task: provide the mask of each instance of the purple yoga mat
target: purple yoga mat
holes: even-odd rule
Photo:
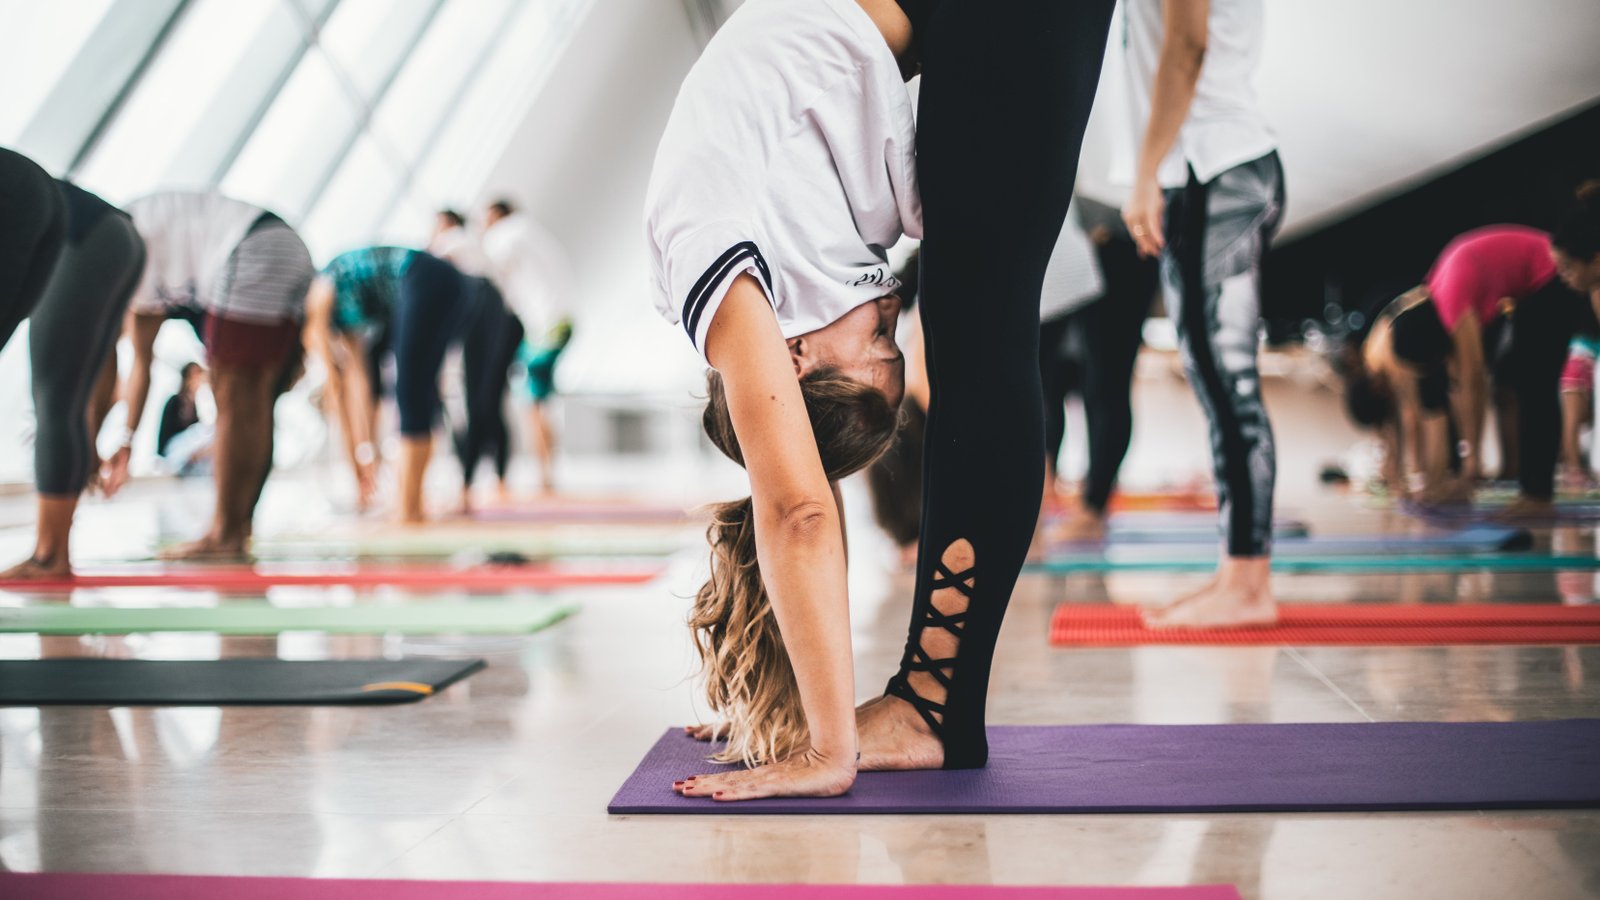
[[[707,746],[674,729],[659,740],[607,807],[612,814],[728,814],[1085,813],[1420,810],[1600,807],[1600,718],[1506,723],[1409,723],[1193,725],[991,726],[990,762],[983,770],[862,773],[848,796],[825,799],[773,799],[730,803],[680,797],[671,790],[673,780],[735,768],[706,762]]]
[[[548,883],[318,879],[299,878],[47,873],[43,874],[0,874],[0,896],[10,900],[279,900],[290,897],[296,900],[1240,900],[1233,886],[1146,887],[1006,887],[954,885],[879,886],[776,884]]]

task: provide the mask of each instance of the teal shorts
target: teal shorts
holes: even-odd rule
[[[554,377],[556,364],[572,336],[572,326],[570,321],[562,320],[536,342],[526,342],[523,347],[527,376],[527,388],[530,399],[537,403],[544,401],[554,393]]]

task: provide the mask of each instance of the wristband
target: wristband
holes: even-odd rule
[[[376,459],[376,452],[374,446],[371,442],[362,442],[355,447],[354,452],[354,458],[357,464],[363,466],[372,464]]]
[[[134,431],[124,426],[119,432],[116,446],[119,450],[124,449],[130,449],[132,445],[134,437]]]

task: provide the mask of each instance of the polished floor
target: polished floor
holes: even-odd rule
[[[690,527],[666,579],[644,587],[574,591],[581,613],[544,634],[516,639],[337,637],[300,633],[265,640],[179,634],[73,638],[0,635],[0,658],[79,655],[162,658],[275,655],[292,658],[468,653],[489,659],[489,669],[419,704],[379,708],[0,709],[0,869],[502,880],[1165,885],[1230,882],[1247,898],[1574,898],[1600,896],[1600,812],[1092,816],[610,817],[604,804],[663,728],[697,720],[692,658],[682,621],[704,556]],[[1479,721],[1600,715],[1600,647],[1386,647],[1053,649],[1044,640],[1050,612],[1059,602],[1158,602],[1198,583],[1198,577],[1143,575],[1022,579],[1002,634],[990,711],[994,723]],[[1593,575],[1467,573],[1419,576],[1279,576],[1277,590],[1286,602],[1461,603],[1596,603]],[[889,672],[902,646],[909,590],[851,487],[852,596],[860,693],[867,697]],[[83,560],[147,555],[157,538],[193,529],[205,502],[204,485],[143,484],[117,503],[86,506],[79,548]],[[337,494],[314,472],[274,479],[263,530],[338,529]],[[1405,522],[1302,480],[1286,487],[1284,504],[1325,534],[1405,528]],[[27,547],[28,500],[0,499],[0,552],[17,556]],[[720,496],[728,474],[693,464],[673,483]],[[79,593],[73,603],[158,602],[163,593]],[[1344,432],[1298,439],[1279,426],[1286,455],[1301,441],[1332,455]],[[1571,529],[1555,537],[1566,552],[1594,552],[1593,534]],[[616,463],[581,473],[597,485],[644,466]],[[28,594],[0,593],[0,604],[62,602]],[[336,602],[362,602],[363,594],[328,591]],[[1310,423],[1316,410],[1286,414]]]

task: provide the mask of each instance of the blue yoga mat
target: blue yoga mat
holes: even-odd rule
[[[1533,547],[1533,535],[1525,529],[1490,525],[1479,525],[1470,527],[1424,534],[1408,534],[1313,536],[1278,533],[1274,541],[1274,552],[1285,556],[1334,556],[1405,553],[1486,553],[1522,551]],[[1209,529],[1133,528],[1123,532],[1112,528],[1104,545],[1127,545],[1216,543],[1220,539],[1213,524]],[[1054,545],[1065,556],[1103,544],[1065,542]]]
[[[771,799],[730,803],[678,796],[671,787],[674,780],[736,768],[707,762],[708,747],[674,728],[658,741],[607,807],[612,814],[901,814],[1282,812],[1600,808],[1600,718],[1502,723],[1398,723],[1191,725],[991,726],[989,765],[980,770],[861,773],[849,795],[824,799]]]

